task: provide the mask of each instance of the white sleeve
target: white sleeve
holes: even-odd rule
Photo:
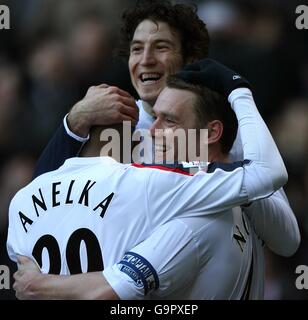
[[[111,267],[107,268],[103,271],[104,276],[113,289],[121,299],[147,299],[153,292],[156,297],[168,299],[179,292],[183,292],[188,285],[191,284],[199,269],[199,263],[197,245],[188,227],[179,220],[172,220],[156,229],[150,237],[125,254],[121,261]]]
[[[274,253],[284,256],[290,256],[296,252],[300,243],[300,233],[296,218],[290,206],[287,198],[283,189],[280,189],[269,198],[256,201],[252,203],[247,207],[242,207],[245,213],[251,222],[257,234]]]
[[[20,230],[20,221],[17,222],[16,219],[17,215],[12,213],[16,212],[14,208],[15,206],[15,202],[18,201],[15,196],[11,202],[10,204],[9,211],[9,220],[7,240],[6,246],[8,255],[11,260],[17,263],[17,255],[31,256],[31,251],[30,253],[28,247],[28,243],[25,239],[23,235],[24,232]]]
[[[66,131],[67,134],[74,139],[80,142],[84,143],[88,141],[90,137],[89,133],[88,136],[84,138],[85,137],[81,137],[77,135],[69,129],[67,122],[67,119],[68,115],[67,113],[63,120],[64,127]]]
[[[17,244],[15,240],[13,240],[17,238],[16,237],[14,230],[10,227],[8,229],[7,244],[6,242],[7,251],[9,258],[13,261],[17,263],[17,254],[20,254],[19,250],[17,248]]]
[[[263,179],[263,185],[268,190],[276,191],[286,183],[287,179],[287,172],[278,149],[266,125],[258,111],[253,99],[251,91],[246,88],[240,88],[232,91],[228,98],[229,101],[236,114],[239,125],[239,129],[243,147],[244,157],[252,162],[252,166],[256,166],[255,170],[246,170],[246,175],[250,175],[251,171],[254,175],[258,173],[261,181]],[[251,185],[250,187],[255,188],[261,185],[257,182],[257,186]]]
[[[243,148],[240,133],[238,129],[237,133],[236,138],[231,149],[229,153],[229,160],[233,162],[238,161],[243,161],[244,159]]]
[[[271,197],[254,202],[248,207],[244,207],[245,212],[252,222],[256,232],[259,236],[274,253],[286,256],[294,254],[298,247],[300,242],[300,234],[297,222],[293,212],[290,206],[287,198],[282,188],[274,193]],[[237,136],[230,153],[229,157],[232,161],[243,160],[243,148],[240,131],[238,130]],[[230,98],[234,104],[241,103],[241,99],[237,99],[234,94]],[[246,102],[248,104],[254,104],[253,100],[247,97]],[[277,153],[277,150],[273,150]]]
[[[282,159],[271,135],[256,107],[250,89],[242,88],[233,91],[228,98],[238,118],[245,160],[241,162],[229,164],[214,164],[207,173],[201,172],[192,177],[183,176],[174,172],[172,176],[165,174],[158,174],[153,171],[147,183],[148,206],[151,217],[154,224],[162,220],[166,221],[176,216],[194,217],[223,211],[249,202],[268,197],[285,184],[287,179],[287,173]]]

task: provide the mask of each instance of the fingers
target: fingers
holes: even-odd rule
[[[115,88],[116,93],[117,93],[122,96],[125,97],[134,99],[129,93],[117,87],[113,87],[111,88]]]
[[[13,275],[13,277],[15,281],[20,277],[20,273],[22,273],[20,271],[16,271]]]
[[[22,264],[33,261],[29,258],[29,257],[21,255],[17,255],[16,258],[17,256],[17,261]]]
[[[76,106],[75,118],[78,119],[78,114],[81,114],[83,119],[87,118],[85,128],[82,132],[87,133],[91,126],[108,125],[119,123],[123,121],[131,121],[135,124],[139,119],[139,109],[136,104],[135,100],[129,93],[114,86],[109,86],[105,84],[100,85],[95,87],[91,87],[88,91],[83,103]],[[71,125],[74,129],[74,125],[72,126],[72,111],[71,111],[69,120]],[[88,116],[84,117],[86,113]]]
[[[110,86],[106,84],[101,84],[97,86],[94,87],[99,88],[107,88]]]
[[[28,257],[24,256],[22,256],[18,255],[17,258],[18,270],[31,270],[40,271],[39,267],[38,266],[35,261],[34,261]]]
[[[130,107],[137,109],[135,110],[139,110],[139,109],[136,104],[135,99],[131,97],[127,97],[121,96],[120,99],[122,103],[128,106],[132,106]]]
[[[121,118],[122,118],[121,122],[127,121],[132,122],[130,123],[134,126],[136,126],[136,125],[138,121],[138,120],[135,119],[131,117],[126,115],[122,115]]]
[[[16,271],[13,275],[13,279],[15,280],[12,287],[13,287],[13,290],[17,291],[15,292],[19,291],[20,287],[20,282],[19,282],[21,277],[22,277],[23,272],[19,271]]]
[[[131,116],[137,120],[138,120],[139,116],[139,109],[134,99],[133,98],[121,97],[121,101],[123,105],[125,108],[123,113],[124,113]]]
[[[117,95],[121,97],[123,102],[126,104],[133,106],[135,106],[135,99],[127,92],[117,87],[113,86],[109,86],[105,84],[102,84],[98,86],[93,86],[88,89],[88,93],[92,93],[92,94],[104,96],[107,92],[108,95]]]
[[[131,118],[135,121],[138,121],[139,117],[139,109],[137,109],[133,107],[125,105],[122,105],[120,110],[121,114],[127,116]]]
[[[94,87],[96,89],[109,89],[110,93],[116,93],[124,97],[131,98],[133,99],[133,97],[127,92],[115,86],[110,86],[106,84],[102,84]]]

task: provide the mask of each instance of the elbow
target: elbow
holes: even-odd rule
[[[285,248],[281,250],[281,252],[276,253],[284,257],[290,257],[294,255],[297,251],[299,247],[300,242],[299,242],[295,244],[294,245],[289,247],[290,248]]]
[[[286,253],[288,253],[284,256],[289,257],[290,257],[296,253],[299,247],[301,242],[301,238],[299,230],[298,231],[292,240],[292,242],[289,249]]]
[[[275,176],[274,174],[273,181],[273,186],[275,191],[276,191],[284,186],[288,181],[288,173],[284,165],[279,169],[281,170],[277,170],[277,172]]]
[[[295,234],[293,238],[288,241],[287,245],[285,244],[281,247],[279,248],[281,249],[276,248],[276,250],[275,250],[271,248],[272,251],[281,256],[286,257],[290,257],[294,255],[297,251],[300,245],[301,241],[301,237],[299,232]]]

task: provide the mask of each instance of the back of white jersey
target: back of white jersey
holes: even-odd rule
[[[252,240],[250,227],[240,208],[236,207],[230,212],[228,211],[215,220],[210,224],[205,226],[200,232],[200,238],[206,233],[207,239],[212,241],[207,241],[200,245],[200,250],[208,251],[208,255],[202,254],[206,259],[203,263],[200,274],[196,280],[195,287],[192,291],[191,298],[196,299],[201,296],[204,299],[248,299],[250,291],[252,266]],[[206,244],[211,244],[211,248],[207,248]],[[202,282],[203,286],[199,286]]]
[[[60,169],[40,176],[15,196],[10,207],[8,246],[8,252],[11,258],[16,261],[15,254],[33,255],[42,267],[42,271],[47,273],[66,274],[100,270],[122,258],[123,254],[145,238],[150,232],[147,221],[146,204],[143,200],[144,184],[143,179],[139,180],[137,176],[133,177],[132,173],[126,173],[127,166],[116,163],[110,159],[111,163],[107,163],[108,158],[104,158],[104,164],[100,158],[87,159],[69,159]]]
[[[171,299],[204,299],[208,300],[217,299],[247,299],[251,293],[252,267],[253,260],[251,231],[248,223],[239,207],[221,213],[203,218],[184,218],[178,219],[193,233],[193,237],[196,244],[197,257],[196,259],[197,263],[194,281],[192,281],[185,287],[171,294],[166,298]],[[160,298],[153,293],[153,298]],[[187,270],[188,273],[193,270]]]
[[[172,173],[148,168],[142,169],[117,163],[112,158],[71,158],[58,170],[40,176],[15,196],[10,207],[8,241],[7,245],[9,256],[16,262],[16,254],[33,256],[39,264],[43,272],[57,274],[72,274],[102,270],[111,266],[120,261],[124,254],[144,240],[161,225],[175,218],[180,218],[196,235],[200,242],[200,273],[194,285],[181,294],[177,293],[171,298],[208,299],[240,299],[245,292],[245,286],[248,281],[251,262],[251,239],[241,215],[229,213],[231,206],[244,202],[248,197],[241,183],[242,173],[236,169],[232,174],[220,172],[216,175],[212,173],[192,177],[183,173]],[[225,184],[228,189],[231,184],[234,189],[229,193],[221,190],[217,197],[217,185]],[[203,287],[208,285],[209,290]]]

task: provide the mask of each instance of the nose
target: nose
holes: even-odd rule
[[[146,66],[150,65],[154,65],[156,64],[156,60],[155,55],[152,49],[148,47],[146,47],[143,52],[141,61],[141,65]]]

